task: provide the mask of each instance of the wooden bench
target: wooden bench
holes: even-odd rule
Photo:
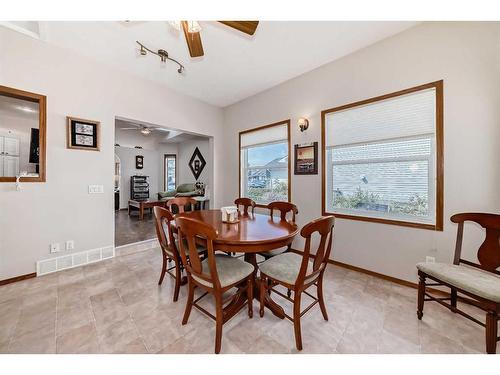
[[[483,213],[462,213],[451,216],[451,221],[458,224],[457,240],[453,264],[439,263],[421,263],[417,264],[419,279],[417,316],[420,321],[423,316],[424,301],[434,301],[486,328],[486,353],[495,355],[497,343],[500,339],[497,335],[500,306],[500,271],[496,270],[500,267],[500,215]],[[477,223],[486,230],[486,236],[484,241],[477,251],[478,264],[461,258],[464,221],[471,221]],[[486,311],[486,322],[484,323],[457,308],[457,299]],[[443,286],[451,288],[450,297],[439,297],[432,295],[425,289],[429,286]],[[432,279],[434,283],[426,283],[426,279]]]

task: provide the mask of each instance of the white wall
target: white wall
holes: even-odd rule
[[[75,240],[75,252],[112,245],[114,241],[113,189],[114,181],[114,140],[115,116],[135,119],[214,137],[214,165],[220,165],[224,149],[221,145],[223,115],[220,109],[175,92],[163,86],[141,79],[92,61],[76,54],[0,27],[0,84],[47,95],[47,183],[24,183],[22,192],[17,192],[13,183],[0,183],[0,280],[35,271],[35,261],[49,257],[49,243],[62,242],[71,239]],[[66,115],[101,121],[101,152],[95,152],[66,149]],[[88,184],[103,184],[104,194],[88,195]],[[220,184],[220,169],[214,168],[215,184]],[[215,204],[219,204],[220,196],[215,188]]]
[[[195,140],[183,142],[179,144],[177,165],[178,169],[178,184],[189,183],[194,183],[197,181],[204,182],[208,187],[210,191],[213,191],[213,183],[211,177],[213,169],[213,161],[211,156],[209,139],[204,140]],[[197,146],[207,164],[197,180],[195,178],[189,167],[189,162]]]
[[[337,220],[332,256],[335,260],[410,281],[416,281],[415,263],[424,260],[426,254],[435,255],[438,261],[452,261],[456,229],[449,221],[451,214],[463,211],[500,212],[500,169],[497,164],[500,158],[500,23],[471,23],[429,23],[423,24],[317,69],[229,107],[225,109],[224,130],[227,153],[222,166],[225,174],[224,204],[229,204],[238,195],[238,131],[291,118],[293,144],[320,140],[320,112],[325,109],[434,81],[444,79],[445,124],[444,145],[445,164],[444,169],[444,231],[440,232],[357,221]],[[298,219],[301,225],[321,215],[321,173],[316,176],[292,176],[292,201],[297,204],[300,212]],[[471,259],[480,241],[477,228],[472,228],[472,236],[466,233],[464,253]],[[309,130],[300,134],[296,120],[303,115],[310,120]],[[302,241],[295,241],[294,246],[300,248]]]

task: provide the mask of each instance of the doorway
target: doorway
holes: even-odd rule
[[[193,195],[206,197],[209,203],[213,180],[213,150],[211,137],[134,120],[116,117],[115,125],[115,247],[122,247],[156,239],[156,233],[153,210],[153,206],[162,206],[168,197],[176,195],[178,189]],[[203,157],[205,164],[197,179],[189,164],[196,149]],[[209,204],[204,205],[208,208]]]

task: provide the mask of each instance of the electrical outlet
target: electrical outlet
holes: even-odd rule
[[[430,256],[426,256],[426,262],[429,263],[435,263],[435,257]]]
[[[103,185],[89,185],[88,188],[88,193],[91,194],[101,194],[104,192]]]
[[[74,250],[74,241],[72,240],[68,240],[67,242],[66,240],[66,245],[65,247],[67,251],[70,250]]]
[[[50,253],[56,253],[60,251],[60,248],[59,243],[53,243],[51,244],[50,245]]]

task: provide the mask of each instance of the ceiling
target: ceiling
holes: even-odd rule
[[[143,137],[153,139],[157,142],[162,144],[177,143],[188,141],[202,140],[206,140],[209,138],[192,133],[188,133],[154,125],[140,121],[117,118],[115,121],[115,126],[117,130],[127,132],[128,135],[135,137]],[[144,135],[140,132],[141,126],[144,126],[154,128],[150,134]],[[138,130],[123,130],[127,128],[135,128]]]
[[[200,58],[190,58],[184,36],[170,26],[167,21],[141,22],[40,22],[41,37],[50,43],[69,49],[123,70],[165,85],[177,91],[202,100],[215,106],[224,107],[230,105],[362,48],[414,26],[417,22],[366,21],[261,21],[254,36],[249,36],[214,21],[200,22],[202,29],[201,34],[205,55]],[[164,49],[185,66],[185,73],[178,74],[176,65],[171,62],[163,63],[154,55],[140,56],[136,40],[140,41],[153,50]]]

